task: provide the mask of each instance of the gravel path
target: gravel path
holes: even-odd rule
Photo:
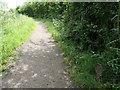
[[[2,84],[3,88],[69,88],[73,87],[73,83],[72,82],[65,71],[64,70],[65,67],[63,63],[63,58],[62,54],[59,49],[56,45],[53,38],[51,36],[48,32],[44,24],[40,22],[36,22],[37,27],[36,28],[30,36],[28,41],[26,42],[19,48],[18,53],[18,57],[16,61],[16,65],[12,68],[11,68],[9,73],[2,79]]]

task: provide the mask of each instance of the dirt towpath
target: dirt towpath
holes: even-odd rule
[[[72,82],[64,70],[65,66],[63,63],[63,59],[64,59],[59,49],[56,45],[53,38],[51,36],[48,32],[44,24],[40,22],[36,22],[37,27],[36,28],[30,36],[28,41],[26,42],[19,48],[18,53],[18,57],[16,61],[16,63],[14,67],[10,69],[10,71],[2,80],[2,84],[3,88],[68,88],[66,87],[70,88],[73,87]]]

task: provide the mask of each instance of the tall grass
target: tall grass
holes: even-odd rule
[[[10,63],[10,61],[9,57],[13,57],[14,53],[12,52],[25,41],[31,32],[33,29],[34,31],[35,26],[34,21],[33,19],[29,18],[26,16],[21,15],[10,12],[2,12],[1,23],[1,27],[0,31],[1,33],[0,38],[2,38],[0,44],[1,42],[0,51],[2,54],[1,53],[0,67],[1,65],[0,70],[0,72],[5,70],[7,68],[6,65],[9,61]]]

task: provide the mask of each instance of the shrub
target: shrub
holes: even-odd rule
[[[56,38],[61,38],[56,40],[61,43],[60,44],[62,48],[69,60],[69,64],[71,67],[70,71],[75,80],[79,85],[81,87],[93,87],[92,84],[95,85],[97,84],[97,87],[106,87],[119,88],[120,82],[119,84],[120,80],[119,74],[120,74],[119,70],[120,68],[119,64],[120,56],[120,48],[119,44],[120,44],[119,23],[120,22],[118,12],[119,8],[119,4],[117,2],[109,3],[110,2],[105,3],[101,3],[89,2],[85,3],[81,2],[64,2],[52,3],[46,2],[42,3],[36,2],[32,2],[34,3],[29,3],[22,7],[19,12],[26,14],[29,16],[37,17],[38,18],[44,18],[53,19],[50,21],[52,21],[55,27],[57,27],[56,30],[52,30],[55,32],[59,33],[59,35],[53,34]],[[103,68],[103,72],[99,82],[102,84],[97,83],[95,73],[95,65],[99,63],[101,64]],[[31,8],[32,8],[34,12],[30,12],[27,10]],[[50,27],[50,24],[48,24],[48,27]],[[32,13],[34,13],[34,16],[31,14]]]

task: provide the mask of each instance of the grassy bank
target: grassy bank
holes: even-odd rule
[[[93,2],[89,3],[73,2],[68,3],[64,2],[54,3],[45,2],[41,3],[41,2],[34,2],[32,3],[27,3],[18,10],[21,13],[36,18],[40,18],[51,19],[51,21],[47,20],[47,21],[43,20],[46,24],[50,32],[59,44],[65,54],[63,55],[67,57],[67,58],[66,62],[70,68],[68,70],[70,74],[78,85],[79,87],[90,88],[100,88],[98,87],[110,88],[114,89],[115,88],[120,88],[120,64],[119,66],[120,60],[120,45],[119,20],[119,3],[95,3]]]
[[[58,44],[59,46],[62,50],[64,54],[65,58],[65,63],[68,67],[67,70],[68,72],[75,82],[77,86],[84,87],[82,86],[86,85],[86,87],[90,87],[94,86],[98,88],[99,86],[100,88],[99,82],[96,82],[95,78],[95,74],[91,74],[89,73],[91,69],[92,71],[94,67],[94,63],[96,62],[91,62],[91,60],[93,61],[92,57],[91,59],[91,54],[87,52],[82,52],[80,53],[79,49],[78,51],[76,50],[77,46],[74,44],[66,40],[67,41],[63,41],[61,37],[63,35],[61,35],[59,30],[55,27],[52,21],[44,19],[45,20],[41,19],[43,20],[39,20],[45,23],[49,32],[50,32]],[[76,70],[81,70],[81,72],[80,73]]]
[[[101,75],[103,74],[99,71],[101,70],[96,70],[97,67],[96,64],[101,62],[104,65],[106,65],[104,61],[107,57],[103,59],[104,55],[106,55],[107,50],[100,55],[96,53],[96,54],[93,52],[83,51],[79,48],[78,47],[77,45],[73,43],[68,40],[63,40],[62,37],[61,30],[56,27],[56,25],[54,25],[53,21],[44,19],[45,20],[41,19],[43,20],[39,20],[45,23],[49,32],[50,32],[58,44],[59,46],[62,50],[66,59],[65,58],[65,62],[68,67],[67,72],[68,70],[68,72],[75,82],[77,86],[81,87],[82,88],[86,87],[87,88],[110,88],[110,84],[111,85],[108,81],[108,83],[106,83],[103,81],[111,76],[106,77]],[[114,84],[113,88],[115,87],[120,88],[119,86],[120,84],[118,83],[119,84]],[[98,77],[98,73],[101,73],[100,77],[99,75]],[[103,70],[104,73],[104,67],[107,67],[105,66],[102,68]]]
[[[1,59],[0,66],[1,66],[0,71],[4,71],[7,67],[7,63],[12,61],[9,59],[15,55],[15,53],[13,51],[25,41],[28,37],[31,32],[32,31],[33,31],[35,27],[34,20],[25,16],[17,14],[17,15],[13,13],[7,12],[1,17],[3,17],[1,24],[2,24],[1,35],[2,39],[0,40],[2,40],[0,50],[2,52],[1,57],[2,61]]]

